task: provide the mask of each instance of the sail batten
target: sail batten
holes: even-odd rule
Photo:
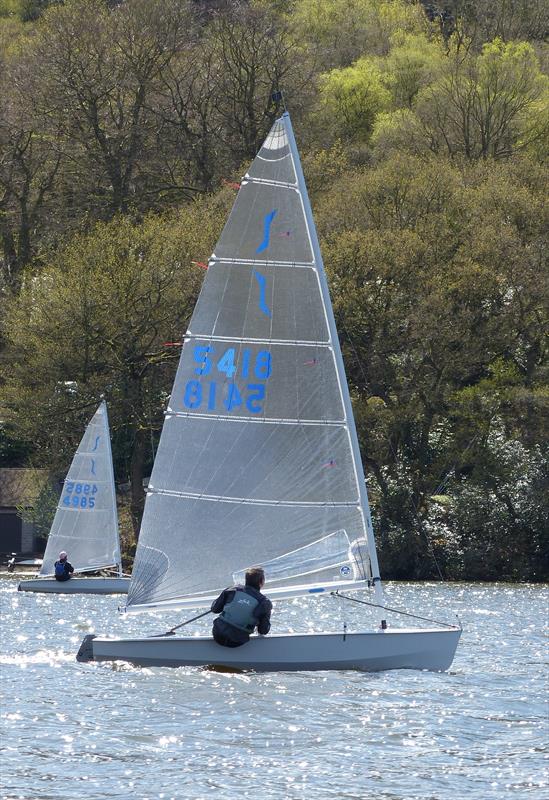
[[[178,492],[174,490],[159,490],[152,486],[148,486],[148,493],[190,499],[199,501],[216,502],[237,503],[263,506],[300,507],[305,508],[324,507],[359,508],[358,501],[341,502],[331,501],[268,500],[259,498],[242,497],[227,495],[214,495],[185,492]]]
[[[254,177],[247,175],[242,179],[242,185],[249,183],[268,186],[273,186],[278,187],[283,189],[287,189],[295,191],[299,194],[299,190],[296,184],[279,181],[265,179]]]
[[[251,265],[256,266],[268,266],[282,268],[300,269],[301,268],[315,271],[315,262],[282,261],[258,259],[230,258],[231,257],[217,258],[214,254],[210,258],[209,263],[216,264],[242,265],[247,266]]]
[[[307,194],[288,116],[284,115],[274,126],[241,183],[232,211],[208,264],[202,289],[184,340],[149,487],[127,605],[140,608],[218,591],[251,564],[269,564],[267,591],[283,586],[285,592],[301,581],[305,588],[349,578],[355,552],[367,563],[365,494],[361,491],[348,392]],[[361,567],[361,576],[369,577],[368,563]]]
[[[303,339],[289,340],[266,338],[237,337],[219,336],[213,334],[207,337],[210,341],[229,342],[233,342],[237,344],[257,344],[289,346],[293,346],[297,345],[307,347],[322,347],[327,349],[331,349],[331,342],[317,341]],[[185,335],[184,339],[205,339],[206,337],[202,334],[195,334],[188,331]]]
[[[294,418],[294,419],[245,416],[241,416],[237,418],[227,415],[215,415],[215,419],[226,422],[236,422],[243,421],[251,423],[264,424],[273,424],[299,426],[345,427],[346,421],[344,417],[340,419],[325,419],[321,420]],[[171,416],[188,419],[212,419],[211,415],[196,413],[189,413],[181,411],[174,411],[169,406],[166,412],[166,416]]]

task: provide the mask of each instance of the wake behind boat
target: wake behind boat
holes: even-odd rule
[[[38,577],[22,581],[18,587],[18,591],[57,593],[61,594],[88,593],[98,594],[127,593],[130,579],[123,576],[122,571],[114,478],[107,411],[104,400],[88,425],[68,471],[50,532]],[[59,552],[68,551],[70,561],[76,574],[67,581],[58,581],[55,577],[55,565]],[[92,577],[85,573],[95,573],[104,570],[114,570],[115,575]]]
[[[209,263],[202,290],[187,332],[149,485],[126,609],[130,612],[207,607],[231,577],[236,584],[252,563],[265,567],[266,593],[272,600],[373,587],[376,606],[384,605],[368,499],[348,388],[321,254],[289,115],[285,113],[275,124],[243,180],[235,204]],[[443,670],[451,665],[462,630],[445,623],[441,628],[388,629],[383,619],[379,628],[362,632],[289,634],[255,637],[239,648],[224,648],[208,637],[175,637],[175,628],[161,636],[127,639],[86,636],[78,654],[78,660],[121,660],[148,666],[210,666],[261,671],[347,669],[374,670],[405,668]]]

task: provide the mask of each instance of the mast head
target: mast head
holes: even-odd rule
[[[284,110],[284,115],[288,114],[282,90],[278,89],[271,93],[271,99],[277,106],[281,104]]]

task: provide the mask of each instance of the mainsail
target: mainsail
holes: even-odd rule
[[[243,180],[233,208],[209,263],[202,290],[186,335],[150,481],[128,599],[128,611],[217,593],[250,564],[266,565],[267,589],[299,585],[306,593],[323,581],[379,579],[365,485],[341,354],[313,219],[289,117],[286,113],[274,125]]]
[[[59,552],[65,550],[76,572],[83,572],[109,567],[121,565],[117,511],[110,439],[106,404],[103,400],[88,425],[68,471],[48,539],[40,575],[52,575]]]

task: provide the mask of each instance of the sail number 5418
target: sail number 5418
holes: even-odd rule
[[[259,380],[265,380],[269,378],[271,373],[271,353],[267,351],[259,351],[252,366],[252,353],[248,348],[242,351],[240,363],[236,364],[235,353],[235,348],[228,348],[216,362],[213,346],[194,346],[194,361],[199,365],[194,370],[197,375],[206,375],[211,374],[214,364],[218,372],[223,373],[229,378],[233,378],[238,370],[241,378],[248,379],[253,368],[253,376]]]
[[[193,379],[186,382],[183,400],[185,407],[192,409],[198,409],[205,406],[209,412],[222,407],[229,412],[244,405],[251,414],[262,413],[262,401],[265,396],[265,385],[261,383],[247,383],[243,389],[233,381],[226,383],[226,378],[233,379],[238,371],[238,377],[245,379],[267,380],[271,374],[271,355],[269,351],[258,351],[254,358],[251,350],[244,348],[237,363],[235,348],[227,348],[219,358],[215,355],[213,347],[196,345],[192,356],[197,365],[194,371],[197,375],[203,376],[210,375],[215,376],[215,371],[226,376],[225,380],[219,382],[215,380],[205,381]]]

